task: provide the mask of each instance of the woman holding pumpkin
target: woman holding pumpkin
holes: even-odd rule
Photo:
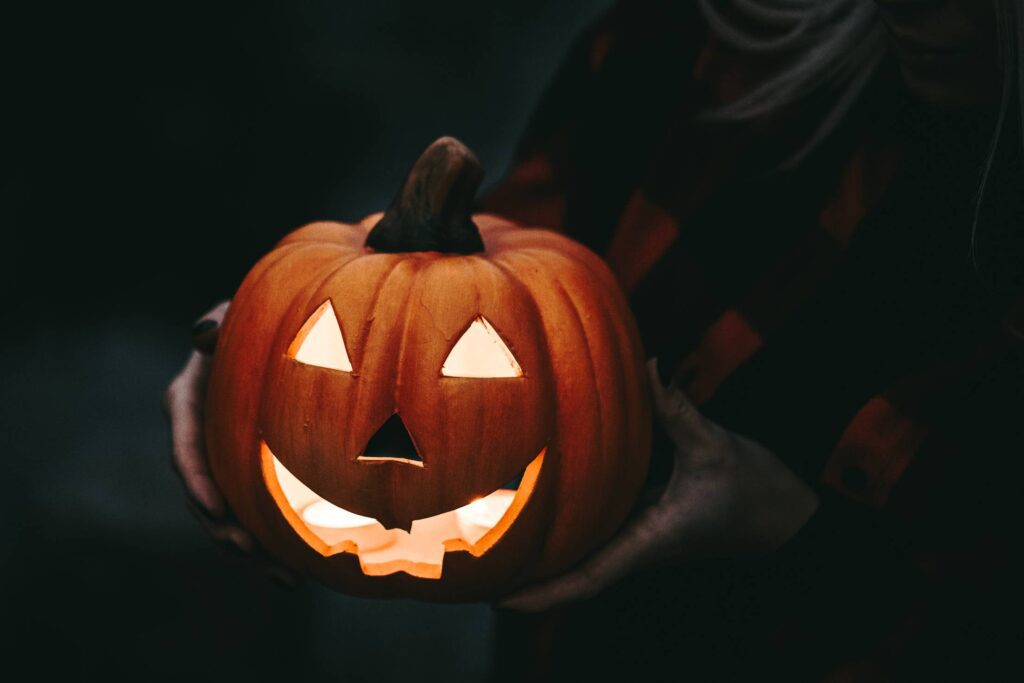
[[[1012,506],[1016,481],[1006,456],[1021,452],[1024,405],[1024,340],[1021,130],[1024,108],[1024,6],[1017,0],[703,0],[692,5],[648,0],[619,4],[581,39],[547,94],[509,175],[485,200],[485,208],[521,223],[559,229],[603,255],[630,298],[648,352],[659,432],[652,478],[661,488],[616,537],[573,572],[507,597],[501,606],[535,615],[503,614],[498,667],[511,677],[634,671],[665,663],[699,680],[769,675],[800,679],[861,680],[978,675],[1012,650],[1010,542],[1020,537]],[[175,462],[200,518],[215,537],[249,550],[253,541],[231,521],[206,469],[198,407],[223,304],[196,325],[196,353],[168,391]]]

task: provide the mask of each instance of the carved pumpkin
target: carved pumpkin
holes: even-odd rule
[[[205,413],[207,444],[213,474],[238,518],[270,552],[292,567],[347,593],[441,600],[491,599],[526,581],[564,571],[606,540],[624,520],[645,476],[649,454],[650,422],[639,338],[626,303],[610,273],[597,256],[562,235],[518,227],[496,216],[469,214],[483,170],[460,142],[443,137],[424,152],[389,210],[354,225],[315,222],[290,234],[246,276],[224,321],[212,367]]]

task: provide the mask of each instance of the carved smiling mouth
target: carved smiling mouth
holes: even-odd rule
[[[265,483],[281,512],[298,535],[311,547],[325,557],[345,552],[357,555],[363,573],[370,576],[381,576],[403,572],[419,578],[440,579],[445,552],[464,551],[478,557],[487,552],[512,525],[530,498],[542,466],[546,449],[542,450],[524,469],[520,482],[515,489],[502,488],[453,510],[412,522],[410,531],[386,528],[375,519],[358,515],[325,500],[289,471],[274,455],[265,442],[261,441],[261,463]]]

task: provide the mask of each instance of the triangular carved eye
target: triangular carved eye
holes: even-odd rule
[[[288,348],[288,355],[298,361],[305,364],[347,372],[352,372],[353,368],[345,344],[341,328],[330,300],[327,300],[316,310],[304,324]]]
[[[522,369],[506,344],[486,319],[479,315],[460,338],[450,352],[441,369],[441,375],[449,377],[495,378],[523,377]]]

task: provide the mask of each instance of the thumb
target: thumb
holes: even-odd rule
[[[712,433],[712,425],[697,409],[681,389],[673,381],[666,385],[662,384],[658,370],[656,357],[647,361],[647,366],[654,410],[660,424],[680,452],[689,453],[698,446],[706,444]]]

